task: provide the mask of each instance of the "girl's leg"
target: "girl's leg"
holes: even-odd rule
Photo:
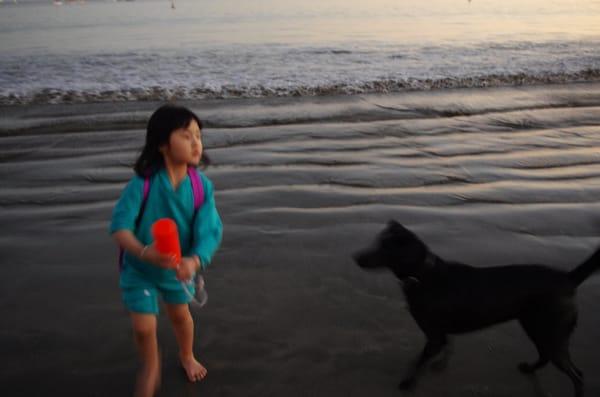
[[[141,367],[138,373],[134,396],[137,397],[150,397],[154,395],[158,388],[160,383],[160,360],[157,339],[157,320],[155,315],[151,314],[133,313],[132,311],[131,315],[134,337],[138,350],[141,361]]]
[[[201,380],[206,376],[207,372],[206,368],[195,359],[193,352],[193,348],[194,326],[192,317],[187,304],[166,304],[167,312],[173,326],[175,334],[180,350],[179,354],[181,363],[186,372],[188,377],[191,382],[195,382]]]

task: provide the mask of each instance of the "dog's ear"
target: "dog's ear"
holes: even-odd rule
[[[388,229],[395,232],[410,233],[410,231],[400,223],[394,220],[390,220],[388,223]]]
[[[388,223],[388,227],[393,229],[396,228],[402,227],[402,225],[398,222],[395,220],[391,219]]]
[[[397,237],[400,237],[406,240],[419,240],[416,234],[409,229],[404,226],[400,223],[394,220],[389,220],[387,230],[392,233]]]

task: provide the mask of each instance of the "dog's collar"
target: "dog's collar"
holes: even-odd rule
[[[437,258],[435,255],[428,251],[423,262],[425,271],[435,267],[437,264]],[[419,277],[415,276],[411,276],[403,278],[402,282],[406,285],[416,285],[421,283],[421,279]]]
[[[437,262],[437,257],[432,253],[428,251],[424,260],[424,261],[425,268],[431,268],[436,266]]]

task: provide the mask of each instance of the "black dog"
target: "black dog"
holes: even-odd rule
[[[374,247],[358,253],[354,256],[359,266],[366,269],[389,268],[404,284],[404,291],[410,312],[426,336],[427,342],[415,365],[400,384],[402,390],[413,386],[420,371],[428,361],[442,351],[447,343],[447,335],[471,331],[510,320],[517,319],[538,350],[539,358],[534,364],[521,363],[518,368],[525,373],[531,373],[551,362],[572,379],[577,397],[583,396],[583,374],[571,361],[569,351],[569,339],[577,320],[577,310],[574,300],[576,289],[584,280],[600,267],[600,249],[570,273],[539,265],[518,265],[478,268],[459,263],[447,262],[432,253],[416,235],[395,221],[391,221],[379,236]]]

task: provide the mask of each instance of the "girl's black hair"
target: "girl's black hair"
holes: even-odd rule
[[[194,119],[202,131],[203,126],[202,122],[197,115],[190,110],[184,107],[171,104],[165,104],[159,108],[153,113],[148,122],[145,144],[141,153],[135,163],[134,168],[137,175],[144,177],[152,174],[160,168],[164,166],[164,160],[162,155],[159,150],[160,146],[169,143],[170,136],[172,132],[178,129],[187,127]],[[204,167],[210,162],[203,149],[201,163]]]

